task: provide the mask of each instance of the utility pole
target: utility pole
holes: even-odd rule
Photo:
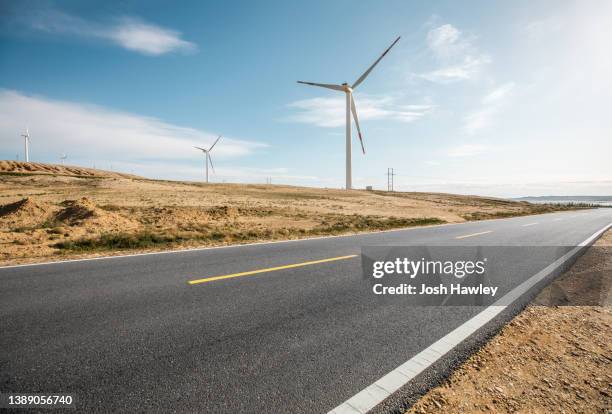
[[[394,176],[396,175],[394,172],[394,168],[388,168],[387,173],[387,183],[388,187],[387,191],[389,192],[393,192],[394,190]]]

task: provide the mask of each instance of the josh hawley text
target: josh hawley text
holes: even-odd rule
[[[437,286],[428,286],[422,283],[418,289],[418,287],[410,284],[403,283],[397,286],[384,286],[381,284],[375,284],[373,287],[373,292],[378,295],[390,294],[393,295],[449,295],[490,295],[494,297],[499,287],[491,286],[485,286],[481,284],[476,286],[464,286],[460,284],[451,284],[448,286],[441,284]]]

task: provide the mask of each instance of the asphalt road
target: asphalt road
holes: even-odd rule
[[[405,307],[393,302],[374,300],[371,291],[363,289],[360,255],[362,246],[415,244],[553,246],[574,246],[612,222],[612,209],[599,209],[329,238],[49,264],[0,268],[0,391],[27,393],[74,392],[80,412],[137,411],[218,412],[328,412],[476,314],[478,309],[471,307]],[[525,254],[508,279],[510,287],[539,271],[545,264],[535,255]],[[358,256],[194,284],[189,281],[352,255]]]

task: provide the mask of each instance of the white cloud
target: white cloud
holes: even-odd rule
[[[447,149],[446,155],[450,157],[468,157],[475,156],[481,154],[488,149],[484,145],[476,144],[464,144],[459,146],[458,146]]]
[[[484,104],[490,104],[497,103],[510,96],[514,89],[516,85],[512,82],[508,82],[494,89],[483,97],[482,102]]]
[[[540,40],[551,35],[555,35],[563,29],[565,23],[560,16],[550,16],[539,20],[531,21],[522,27],[522,32],[526,34],[532,41]]]
[[[492,125],[493,121],[503,106],[504,101],[511,96],[515,88],[515,84],[511,82],[500,85],[489,92],[481,99],[482,107],[465,116],[464,121],[464,130],[469,134],[473,134],[480,130],[490,127]]]
[[[197,129],[170,124],[158,119],[109,109],[98,106],[55,100],[39,97],[28,96],[15,91],[0,90],[0,142],[3,149],[21,152],[21,143],[18,139],[20,131],[27,125],[31,135],[31,152],[33,160],[50,159],[55,160],[58,154],[66,152],[72,160],[94,160],[117,163],[122,162],[131,162],[152,166],[159,172],[170,173],[160,166],[169,163],[180,169],[184,162],[200,162],[200,155],[192,146],[210,145],[217,135]],[[228,138],[224,138],[215,148],[215,160],[247,155],[267,145],[261,143]]]
[[[430,49],[440,58],[447,58],[452,57],[466,50],[469,46],[468,42],[463,39],[460,30],[449,24],[444,24],[429,31],[427,37],[427,43]]]
[[[407,105],[399,104],[395,98],[387,96],[386,97],[358,95],[354,98],[360,123],[369,120],[393,120],[408,123],[420,119],[434,108],[430,105]],[[290,108],[297,109],[296,113],[286,119],[290,121],[311,124],[322,127],[337,127],[344,126],[346,121],[346,103],[344,94],[338,96],[322,97],[301,100],[288,104]]]
[[[427,43],[430,50],[438,62],[440,67],[436,69],[423,73],[418,76],[429,81],[439,83],[448,83],[469,80],[477,78],[482,72],[484,67],[491,62],[491,58],[485,54],[481,53],[475,45],[475,38],[467,36],[451,24],[444,24],[429,30],[427,37]]]
[[[123,18],[120,23],[105,32],[105,36],[127,49],[128,49],[151,55],[159,55],[175,51],[193,52],[197,49],[196,44],[181,39],[181,34],[176,31],[145,23],[135,19],[129,18]]]
[[[97,22],[88,21],[76,16],[53,10],[44,10],[36,13],[30,18],[26,19],[32,28],[41,31],[52,33],[73,35],[110,41],[126,49],[131,50],[147,55],[156,56],[172,52],[193,52],[197,50],[197,45],[191,42],[182,39],[180,32],[145,22],[137,18],[129,17],[122,17],[111,23],[103,25]]]
[[[472,112],[465,116],[464,121],[464,130],[469,134],[473,134],[478,131],[486,128],[490,126],[492,122],[492,117],[496,112],[494,108],[485,108]]]
[[[489,57],[483,55],[475,57],[469,56],[464,57],[463,61],[453,65],[445,66],[439,69],[421,74],[420,77],[435,83],[449,83],[477,78],[481,73],[485,65],[491,62]]]

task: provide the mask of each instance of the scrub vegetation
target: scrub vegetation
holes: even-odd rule
[[[73,257],[107,254],[117,251],[139,251],[206,246],[351,233],[524,215],[567,209],[569,207],[534,204],[491,198],[434,193],[399,192],[391,193],[378,191],[326,189],[276,185],[209,184],[147,179],[126,174],[76,167],[8,161],[0,161],[0,263],[4,264],[47,260],[51,257]]]

